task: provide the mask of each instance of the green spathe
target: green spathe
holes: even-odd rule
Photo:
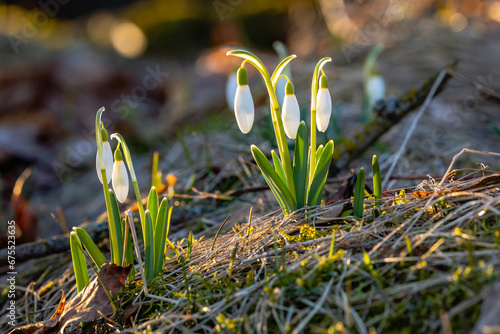
[[[248,78],[247,71],[244,67],[240,67],[237,72],[238,85],[241,86],[248,85]]]

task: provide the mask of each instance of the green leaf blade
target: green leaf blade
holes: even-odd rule
[[[320,158],[323,151],[324,147],[323,145],[320,145],[317,150],[316,152],[316,156],[315,167],[318,163],[319,159]]]
[[[309,188],[307,205],[311,206],[320,204],[324,187],[328,173],[329,168],[331,163],[334,147],[333,141],[329,141],[325,146],[322,151],[317,164],[314,172],[312,181]]]
[[[272,152],[271,150],[273,163],[274,164],[274,168],[276,172],[280,177],[283,181],[284,183],[288,185],[288,184],[283,166],[280,159],[279,158],[275,151],[273,150]]]
[[[113,190],[109,189],[110,200],[112,215],[112,219],[108,219],[109,223],[109,228],[111,248],[112,259],[113,263],[117,265],[121,265],[122,258],[123,254],[123,240],[120,215],[118,204]]]
[[[297,204],[297,208],[301,208],[305,206],[306,202],[306,196],[308,172],[308,167],[307,160],[308,162],[309,143],[307,127],[305,122],[301,122],[298,128],[295,143],[293,166],[293,174],[296,196]]]
[[[85,260],[85,257],[83,253],[83,249],[81,248],[81,244],[80,240],[74,230],[70,235],[70,246],[73,265],[77,287],[78,292],[81,292],[89,282],[89,277]]]
[[[280,199],[286,208],[288,214],[296,209],[296,203],[294,199],[287,186],[276,172],[263,153],[254,145],[252,145],[251,149],[253,157],[260,169],[266,181],[270,187],[279,203]]]
[[[154,278],[154,251],[153,230],[151,212],[148,210],[146,210],[145,215],[145,220],[146,226],[144,238],[145,260],[145,270],[146,280],[149,281]]]
[[[147,210],[149,210],[151,214],[153,229],[155,228],[157,220],[158,210],[159,206],[158,205],[158,194],[156,188],[153,186],[150,191],[148,198],[147,205]]]
[[[169,204],[167,198],[163,198],[159,208],[157,220],[154,232],[154,243],[155,273],[161,272],[163,268],[164,260],[165,245],[168,231],[167,230],[168,225],[167,222],[167,216],[169,209]]]

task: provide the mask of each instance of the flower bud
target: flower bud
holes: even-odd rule
[[[108,183],[111,181],[111,177],[113,168],[113,155],[108,139],[108,132],[103,128],[101,129],[102,147],[102,153],[105,170],[106,174],[106,178]],[[99,157],[99,153],[97,151],[96,156],[96,169],[98,177],[102,185],[103,182],[101,173],[101,169]]]
[[[295,139],[300,122],[300,110],[298,102],[294,93],[294,85],[289,81],[286,85],[286,94],[283,100],[283,111],[282,116],[284,128],[286,135],[291,139]]]
[[[114,152],[115,161],[113,165],[112,184],[117,200],[121,203],[125,202],[129,191],[129,183],[127,170],[125,165],[121,151],[118,147]]]
[[[371,108],[378,100],[385,98],[385,91],[386,89],[384,79],[379,75],[372,75],[368,80],[366,86],[367,93],[369,98],[369,104]]]
[[[234,105],[234,110],[236,119],[239,127],[242,133],[246,134],[251,130],[254,120],[255,109],[251,93],[248,85],[247,72],[243,67],[238,70],[238,86],[236,90]]]
[[[322,74],[320,81],[320,88],[317,94],[316,116],[317,128],[319,132],[325,132],[329,124],[330,118],[332,111],[332,106],[331,97],[328,88],[328,80],[326,76]]]

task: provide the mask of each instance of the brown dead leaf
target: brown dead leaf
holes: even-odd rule
[[[330,205],[329,206],[329,210],[324,212],[322,216],[322,219],[331,219],[340,217],[341,213],[346,210],[347,203],[338,203],[340,204]]]
[[[108,316],[113,314],[113,309],[104,288],[103,288],[96,276],[77,296],[68,303],[65,310],[60,319],[61,332],[64,332],[64,329],[73,324],[77,324],[81,322],[87,322],[95,320],[103,316]],[[123,267],[108,263],[104,263],[99,273],[103,282],[111,294],[113,295],[119,292],[131,269],[131,264],[127,267]]]
[[[48,333],[52,330],[58,325],[60,317],[64,310],[66,301],[66,296],[63,290],[62,296],[57,309],[56,310],[49,320],[21,326],[15,328],[8,334],[37,334]]]
[[[103,316],[109,316],[113,314],[113,309],[105,290],[100,283],[96,276],[86,287],[65,305],[65,298],[64,293],[58,308],[49,320],[18,327],[11,331],[11,334],[42,334],[59,332],[64,332],[65,329],[82,322],[88,322],[93,321]],[[131,264],[127,267],[123,267],[108,263],[105,263],[101,268],[99,274],[104,284],[112,295],[119,292],[131,269]]]

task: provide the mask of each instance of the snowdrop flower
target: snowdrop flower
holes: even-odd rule
[[[105,169],[107,182],[109,184],[111,178],[113,167],[113,155],[108,139],[108,132],[103,128],[101,129],[102,147],[102,152]],[[103,183],[98,152],[96,154],[96,169],[98,177],[101,183]]]
[[[283,100],[283,111],[282,115],[284,128],[286,135],[291,139],[295,139],[300,122],[300,110],[298,102],[294,93],[294,85],[289,81],[286,85],[286,94]]]
[[[129,190],[129,183],[127,170],[125,165],[121,151],[118,146],[114,154],[115,161],[113,165],[112,181],[112,185],[117,199],[121,204],[126,200]]]
[[[231,73],[231,74],[228,78],[226,85],[226,102],[228,106],[231,110],[234,110],[234,104],[236,91],[238,86],[237,79],[237,72],[235,71]]]
[[[245,68],[241,67],[237,72],[238,86],[236,90],[234,105],[234,110],[237,122],[240,129],[242,133],[246,134],[251,130],[254,120],[255,109],[251,93],[248,84],[247,72]]]
[[[317,95],[316,115],[317,129],[321,132],[325,132],[329,124],[330,118],[332,111],[332,106],[331,97],[328,88],[328,80],[326,76],[322,75],[320,79],[320,88]]]
[[[386,89],[384,80],[380,75],[376,74],[371,76],[370,76],[367,82],[366,87],[367,92],[369,99],[369,104],[371,108],[375,103],[377,101],[384,98],[385,96],[385,91]]]

